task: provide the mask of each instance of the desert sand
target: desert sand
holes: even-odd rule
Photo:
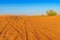
[[[7,15],[3,16],[0,16],[0,40],[60,40],[60,16],[10,16],[12,15],[6,16]]]

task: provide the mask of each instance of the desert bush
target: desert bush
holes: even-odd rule
[[[40,16],[44,16],[46,15],[42,15]]]
[[[47,11],[47,16],[56,16],[58,14],[54,11],[52,10],[48,10],[50,11]]]

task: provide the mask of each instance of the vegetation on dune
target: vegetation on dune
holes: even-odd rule
[[[49,16],[56,16],[57,14],[55,11],[51,10],[50,10],[46,12],[46,15]]]
[[[44,16],[46,15],[42,15],[40,16]]]

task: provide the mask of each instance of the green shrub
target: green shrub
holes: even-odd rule
[[[47,11],[47,16],[56,16],[58,14],[52,10],[48,10],[50,11]]]

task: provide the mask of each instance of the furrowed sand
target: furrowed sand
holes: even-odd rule
[[[0,40],[60,40],[60,16],[17,16],[11,15],[13,16],[10,15],[6,16],[8,15],[3,16],[5,15],[1,16],[0,17]]]

